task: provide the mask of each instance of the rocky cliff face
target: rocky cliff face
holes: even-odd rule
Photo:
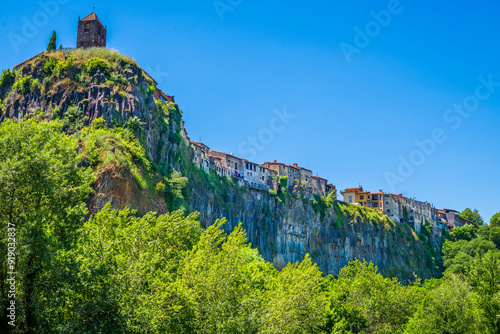
[[[1,121],[7,118],[17,119],[40,112],[48,118],[56,116],[63,117],[70,106],[77,106],[85,113],[87,125],[101,115],[109,126],[120,125],[135,117],[143,127],[135,131],[146,150],[158,173],[174,169],[179,170],[189,178],[188,195],[184,203],[191,211],[199,211],[202,224],[206,226],[224,217],[228,220],[224,227],[228,233],[241,222],[246,230],[249,241],[260,249],[263,257],[282,269],[288,262],[301,261],[307,252],[325,274],[336,274],[352,259],[362,259],[374,262],[383,273],[406,280],[414,279],[413,272],[424,278],[430,277],[438,273],[433,258],[433,248],[439,250],[438,238],[429,236],[430,242],[422,242],[408,226],[400,224],[388,224],[385,218],[346,204],[336,203],[321,212],[315,209],[311,202],[291,195],[280,198],[261,191],[231,186],[217,190],[204,180],[207,176],[191,164],[191,152],[181,135],[181,112],[176,104],[163,102],[153,98],[153,82],[132,60],[110,52],[103,55],[103,51],[88,50],[56,54],[58,63],[52,72],[47,73],[47,63],[51,57],[47,55],[42,55],[27,63],[16,73],[16,79],[6,85],[0,85],[0,108],[3,104]],[[168,208],[162,197],[139,187],[131,176],[106,169],[97,176],[94,197],[89,200],[90,209],[94,212],[110,201],[115,208],[132,207],[142,213],[149,211],[166,212]],[[97,56],[105,60],[103,68],[92,71],[89,61]],[[31,84],[28,90],[23,91],[19,81],[30,77]],[[65,72],[68,63],[72,63],[72,68]]]
[[[274,263],[280,269],[290,262],[301,261],[308,252],[324,273],[336,275],[350,260],[359,259],[374,262],[384,274],[402,279],[403,281],[414,280],[414,274],[422,278],[428,278],[437,274],[438,270],[434,267],[432,250],[423,243],[408,225],[398,224],[385,224],[380,217],[364,215],[358,208],[342,203],[336,203],[337,209],[331,207],[326,210],[324,217],[313,209],[310,201],[290,196],[283,202],[278,198],[250,188],[246,191],[231,189],[228,201],[218,202],[210,189],[199,185],[192,185],[190,192],[190,208],[201,213],[200,218],[203,225],[210,225],[217,219],[226,218],[227,222],[224,228],[228,233],[241,222],[246,231],[250,242],[258,248],[265,259]],[[438,238],[431,238],[432,247],[439,249]]]

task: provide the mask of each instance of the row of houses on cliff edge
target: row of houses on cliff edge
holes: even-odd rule
[[[289,192],[294,192],[300,189],[304,192],[305,196],[312,198],[314,195],[327,196],[333,192],[333,196],[337,198],[336,187],[326,179],[313,175],[312,170],[299,166],[296,163],[291,165],[275,161],[261,164],[244,159],[228,153],[212,150],[206,145],[200,142],[191,141],[188,135],[183,122],[181,124],[182,128],[181,133],[186,145],[191,146],[193,153],[192,162],[203,170],[208,173],[212,170],[221,176],[238,179],[240,185],[246,185],[253,188],[266,191],[271,190],[277,190],[281,185],[278,179],[286,180],[286,190]]]
[[[377,192],[372,192],[364,190],[362,186],[357,187],[348,188],[340,192],[343,197],[344,202],[374,209],[386,214],[389,218],[395,222],[404,223],[409,223],[416,232],[420,232],[423,225],[430,224],[434,227],[438,227],[445,228],[450,230],[467,224],[471,224],[471,222],[459,216],[458,211],[446,209],[438,209],[428,202],[419,201],[414,198],[409,198],[399,194],[386,193],[381,190]]]

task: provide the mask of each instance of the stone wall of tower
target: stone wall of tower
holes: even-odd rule
[[[105,28],[97,21],[81,21],[81,19],[78,23],[77,42],[77,48],[98,47],[106,47],[106,38],[107,32]]]

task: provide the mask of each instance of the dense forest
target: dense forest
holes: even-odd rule
[[[372,262],[353,260],[335,276],[323,274],[309,256],[280,270],[261,256],[258,249],[248,242],[247,234],[241,225],[228,232],[223,218],[204,228],[197,212],[191,212],[185,205],[190,174],[200,173],[195,166],[176,164],[182,168],[162,167],[147,151],[141,120],[136,117],[110,122],[101,116],[89,121],[81,107],[90,101],[71,105],[63,112],[57,106],[24,115],[15,121],[5,115],[16,115],[18,104],[31,92],[34,99],[57,96],[57,91],[81,90],[99,75],[125,99],[130,82],[138,82],[137,65],[113,52],[113,61],[92,54],[92,50],[64,58],[61,52],[33,63],[32,72],[5,70],[0,78],[0,223],[0,301],[0,333],[419,333],[500,333],[500,212],[487,225],[476,210],[466,209],[460,214],[473,223],[444,234],[445,241],[439,254],[428,255],[433,271],[440,270],[442,277],[423,280],[416,271],[411,281],[384,276]],[[116,210],[109,203],[95,210],[89,209],[97,176],[105,167],[130,174],[140,187],[163,199],[169,210],[164,214],[140,212],[127,208]],[[152,101],[152,108],[167,116],[158,123],[180,123],[178,105]],[[219,200],[227,200],[226,192],[233,184],[212,172],[207,178]],[[322,198],[316,205],[321,213],[336,201],[332,198]],[[373,210],[365,209],[367,213],[392,226],[403,225],[394,223]],[[141,88],[150,98],[154,88],[150,82]],[[170,133],[169,143],[180,143],[179,133]],[[122,73],[130,73],[128,79],[116,71],[119,66]],[[157,152],[166,151],[158,142]],[[349,211],[357,209],[346,204]]]

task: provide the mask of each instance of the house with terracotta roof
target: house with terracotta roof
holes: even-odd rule
[[[225,168],[230,172],[228,176],[237,178],[242,179],[244,178],[244,164],[243,160],[230,154],[229,154],[213,150],[209,152],[209,156],[212,157],[220,158],[221,162],[221,166]]]
[[[368,197],[369,191],[365,191],[362,186],[358,186],[360,187],[348,188],[344,189],[346,190],[341,191],[341,195],[343,196],[344,200],[344,202],[363,206],[367,206]]]
[[[442,224],[450,231],[456,227],[461,227],[468,224],[473,224],[472,222],[466,219],[459,216],[460,212],[455,210],[447,209],[443,209],[441,210],[437,210],[438,216]]]
[[[273,189],[277,188],[277,182],[273,182],[273,178],[278,175],[277,172],[272,170],[268,168],[263,164],[261,165],[260,165],[258,169],[259,171],[259,184],[265,189]]]
[[[210,161],[209,156],[210,148],[204,144],[199,142],[193,142],[192,141],[191,146],[194,152],[193,161],[195,165],[201,168],[206,172],[208,173],[209,171],[210,165]]]

